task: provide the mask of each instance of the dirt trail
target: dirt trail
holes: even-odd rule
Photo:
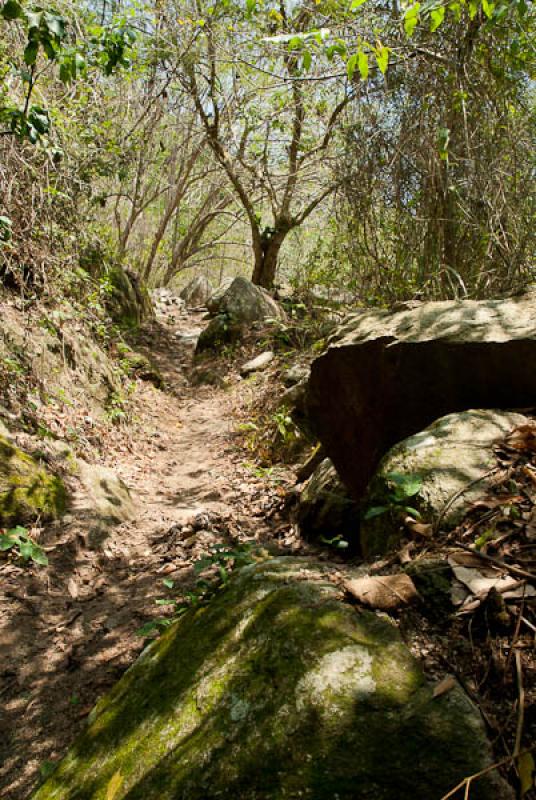
[[[270,539],[273,530],[264,510],[278,499],[246,468],[233,440],[233,407],[238,389],[191,388],[186,385],[184,369],[191,360],[191,344],[187,338],[177,339],[177,329],[195,329],[200,323],[194,314],[178,324],[157,326],[149,339],[151,352],[167,382],[165,393],[144,382],[136,392],[136,432],[128,434],[123,445],[106,456],[106,466],[113,467],[129,487],[137,505],[134,518],[124,524],[99,528],[97,538],[87,535],[92,523],[75,509],[66,521],[46,531],[50,564],[46,570],[0,567],[0,797],[6,800],[23,800],[35,783],[45,763],[60,758],[84,724],[85,717],[100,695],[116,681],[144,645],[135,630],[159,611],[154,601],[168,592],[161,581],[170,577],[178,588],[192,585],[192,564],[215,542],[234,542],[255,537],[259,541]]]

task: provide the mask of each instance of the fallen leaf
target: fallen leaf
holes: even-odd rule
[[[419,597],[412,579],[403,573],[394,575],[382,576],[366,576],[345,582],[344,587],[352,596],[360,602],[371,607],[383,610],[392,610],[412,602]]]
[[[449,675],[444,678],[434,687],[432,698],[436,698],[448,692],[457,686],[457,681],[455,677],[451,675]]]
[[[529,451],[536,452],[536,425],[531,423],[518,426],[506,437],[505,441],[508,447],[521,451]]]
[[[404,519],[404,523],[411,533],[420,536],[424,538],[432,538],[433,528],[432,524],[428,523],[424,523],[418,522],[411,517],[412,516],[408,516]]]
[[[536,766],[532,754],[528,752],[525,752],[518,757],[517,764],[520,782],[520,797],[523,798],[532,788],[534,784],[534,778],[536,771]]]

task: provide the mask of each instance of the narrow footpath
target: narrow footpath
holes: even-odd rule
[[[159,366],[167,385],[164,392],[141,382],[134,398],[134,422],[105,455],[105,466],[114,469],[130,489],[136,511],[129,521],[102,529],[93,537],[86,518],[74,508],[65,520],[47,530],[49,567],[24,569],[0,567],[0,795],[3,800],[23,800],[42,774],[67,751],[99,696],[109,689],[140,652],[145,642],[136,632],[142,624],[163,613],[155,601],[171,594],[162,581],[173,581],[175,592],[191,587],[195,579],[192,565],[216,543],[261,542],[279,541],[283,550],[298,548],[286,524],[268,512],[277,505],[278,495],[249,468],[236,442],[237,422],[235,412],[240,384],[219,388],[189,386],[185,374],[191,361],[193,334],[202,324],[194,313],[179,323],[161,320],[147,340],[145,350]]]

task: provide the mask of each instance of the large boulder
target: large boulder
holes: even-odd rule
[[[404,531],[402,520],[407,514],[402,509],[402,505],[408,505],[420,512],[424,522],[439,523],[444,530],[452,529],[459,523],[473,502],[484,494],[493,482],[492,472],[497,463],[492,446],[515,427],[528,422],[527,418],[517,413],[492,410],[471,410],[466,412],[454,413],[441,418],[421,432],[405,439],[390,450],[381,461],[364,497],[363,504],[365,509],[383,512],[362,520],[360,535],[362,553],[367,557],[384,553],[389,548],[397,545]],[[399,504],[392,502],[392,475],[414,483],[411,496]]]
[[[247,324],[268,319],[276,319],[281,320],[285,318],[285,313],[279,305],[270,295],[267,291],[255,285],[244,277],[236,277],[221,299],[219,313],[227,315],[230,319],[239,324]]]
[[[208,299],[206,304],[208,312],[212,314],[217,314],[219,311],[223,297],[233,282],[233,278],[225,278]]]
[[[180,293],[180,297],[185,303],[188,308],[196,308],[205,306],[212,293],[213,288],[209,280],[204,275],[199,275],[192,279]]]
[[[479,712],[458,685],[434,698],[419,666],[402,641],[395,625],[371,612],[359,612],[340,601],[340,590],[330,583],[324,567],[306,560],[282,558],[246,567],[208,606],[189,611],[147,650],[89,716],[88,727],[52,775],[33,795],[33,800],[87,800],[101,798],[139,800],[299,800],[438,800],[464,778],[492,765],[492,758]],[[507,800],[514,795],[493,769],[471,784],[471,800]]]
[[[218,314],[211,320],[206,328],[201,333],[198,337],[195,347],[195,354],[197,355],[206,351],[217,350],[226,345],[232,344],[238,341],[241,336],[241,327],[235,323],[225,314]]]
[[[381,458],[392,445],[424,428],[440,416],[471,408],[521,408],[535,406],[536,400],[536,291],[505,300],[429,302],[392,312],[379,310],[366,311],[353,314],[333,337],[326,352],[313,362],[308,389],[308,417],[339,473],[356,498],[361,497]]]
[[[115,266],[108,271],[107,276],[111,284],[111,290],[107,304],[111,316],[123,327],[132,329],[138,327],[144,322],[154,316],[154,311],[152,301],[148,291],[136,274],[131,271],[120,266]]]
[[[38,518],[47,519],[58,517],[65,510],[66,494],[64,486],[60,478],[52,474],[34,458],[16,446],[10,438],[0,435],[0,526],[31,522]]]
[[[300,495],[297,514],[297,519],[301,534],[306,538],[331,540],[339,538],[349,543],[353,550],[357,546],[359,535],[359,511],[357,505],[349,495],[348,491],[340,479],[335,468],[330,460],[326,458],[317,467],[305,485]]]

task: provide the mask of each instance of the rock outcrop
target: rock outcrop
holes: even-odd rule
[[[66,501],[66,494],[64,486],[60,478],[52,474],[34,458],[19,448],[7,437],[0,435],[0,526],[31,522],[39,517],[46,520],[60,516],[64,510]]]
[[[390,475],[394,474],[416,479],[417,490],[406,502],[420,513],[424,522],[440,522],[443,529],[451,529],[459,523],[471,504],[483,494],[493,481],[492,470],[497,464],[492,446],[517,426],[528,422],[527,418],[518,413],[489,410],[471,410],[442,417],[420,433],[407,438],[395,446],[383,457],[363,499],[364,509],[384,508],[385,512],[362,521],[360,535],[362,553],[367,557],[381,554],[398,543],[404,531],[401,520],[406,514],[390,502]]]
[[[393,312],[375,310],[353,314],[333,337],[326,352],[313,363],[308,388],[307,413],[310,421],[342,478],[357,499],[362,496],[382,456],[397,442],[422,430],[436,419],[446,414],[471,408],[524,408],[534,406],[536,397],[536,291],[506,300],[445,302],[429,302]]]
[[[119,266],[115,266],[109,270],[108,275],[112,288],[107,305],[111,315],[122,327],[131,329],[136,328],[144,322],[154,316],[154,311],[152,301],[148,291],[135,273]]]
[[[211,295],[206,304],[208,312],[212,314],[217,314],[219,311],[223,297],[231,285],[234,279],[232,278],[225,278],[222,282]]]
[[[234,322],[242,325],[268,319],[285,319],[285,313],[279,305],[270,295],[267,291],[255,285],[244,277],[236,277],[221,299],[218,313],[227,315]]]
[[[213,292],[213,288],[209,280],[204,275],[200,275],[193,278],[180,293],[180,298],[184,300],[186,307],[193,308],[204,307]]]
[[[45,784],[34,793],[33,800],[87,800],[101,798],[140,800],[250,800],[258,799],[366,800],[437,800],[465,777],[491,765],[491,754],[479,712],[458,685],[436,698],[394,625],[370,611],[358,613],[340,600],[340,590],[330,583],[324,567],[305,560],[282,558],[247,567],[206,607],[190,611],[147,650],[91,713],[87,729]],[[492,770],[471,785],[471,800],[508,800],[512,791]]]

